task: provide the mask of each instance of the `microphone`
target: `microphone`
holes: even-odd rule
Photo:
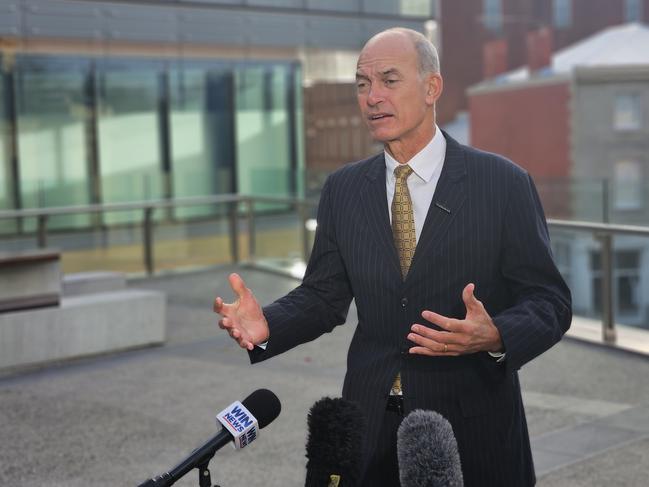
[[[194,451],[177,465],[170,470],[157,477],[148,480],[137,487],[167,487],[172,485],[188,472],[207,463],[220,448],[233,441],[236,449],[241,449],[258,437],[258,430],[263,428],[276,419],[281,410],[280,401],[274,393],[266,389],[258,389],[252,393],[241,403],[237,401],[233,403],[217,415],[217,420],[224,426],[220,432]]]
[[[413,411],[404,418],[397,432],[397,450],[401,487],[463,487],[463,479],[457,442],[450,424],[443,416],[436,412],[418,409]]]
[[[306,448],[307,468],[305,487],[351,487],[358,486],[361,479],[363,436],[365,432],[365,418],[358,404],[339,398],[333,399],[325,397],[315,403],[310,410],[307,418],[308,430],[308,436]]]

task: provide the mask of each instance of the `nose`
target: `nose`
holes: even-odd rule
[[[380,86],[375,84],[370,87],[366,98],[368,106],[376,106],[384,100],[384,96]]]

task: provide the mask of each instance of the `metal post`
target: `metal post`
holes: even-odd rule
[[[602,182],[602,212],[603,223],[609,223],[610,219],[610,190],[609,181],[605,178]]]
[[[247,209],[247,221],[249,242],[248,243],[249,251],[249,255],[248,259],[250,263],[254,263],[256,259],[255,223],[254,212],[254,201],[251,197],[246,199]]]
[[[240,261],[239,247],[238,222],[238,202],[234,202],[229,204],[229,215],[230,237],[231,255],[233,263],[238,264]]]
[[[48,215],[42,214],[37,217],[37,240],[38,248],[45,248],[47,245],[47,229]]]
[[[308,212],[308,205],[303,202],[298,202],[297,207],[299,214],[300,229],[302,248],[302,254],[304,262],[308,262],[310,255],[311,248],[309,240],[309,232],[307,228]]]
[[[602,321],[603,323],[602,336],[605,343],[612,344],[616,343],[616,333],[614,321],[613,275],[613,238],[611,234],[600,233],[597,236],[601,243],[601,249],[602,279],[601,283],[602,303]]]
[[[153,275],[154,271],[153,239],[153,212],[154,208],[150,207],[144,207],[143,234],[143,252],[145,268],[148,275]]]

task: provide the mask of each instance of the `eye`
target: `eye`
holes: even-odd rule
[[[363,90],[367,88],[368,84],[366,81],[358,81],[356,86],[357,88],[357,90]]]
[[[385,84],[389,86],[392,85],[396,84],[399,80],[397,79],[386,79],[385,82]]]

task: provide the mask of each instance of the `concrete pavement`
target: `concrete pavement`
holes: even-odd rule
[[[39,369],[0,372],[0,486],[132,486],[168,469],[217,431],[213,416],[224,407],[263,386],[275,392],[282,402],[282,413],[248,449],[236,453],[226,446],[211,461],[212,481],[224,487],[249,486],[298,486],[304,484],[306,414],[311,405],[324,395],[339,396],[344,373],[345,356],[355,321],[355,309],[351,311],[348,323],[326,336],[259,365],[250,366],[246,357],[217,326],[211,307],[214,294],[231,296],[225,276],[234,268],[224,267],[213,270],[130,282],[130,286],[161,290],[168,293],[168,342],[166,346],[84,359]],[[522,369],[521,378],[540,487],[571,486],[645,486],[649,477],[649,358],[567,339]],[[291,289],[297,281],[258,271],[237,268],[261,302],[267,302]],[[177,486],[197,485],[196,472],[190,472]]]

